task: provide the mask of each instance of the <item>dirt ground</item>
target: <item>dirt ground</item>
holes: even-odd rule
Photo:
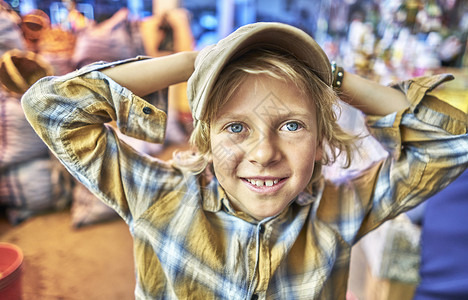
[[[134,299],[134,289],[135,283],[132,246],[132,240],[127,226],[121,219],[77,229],[71,227],[69,212],[61,212],[35,217],[15,227],[11,227],[5,220],[0,220],[0,241],[12,243],[20,247],[24,254],[22,285],[23,300],[66,299]]]

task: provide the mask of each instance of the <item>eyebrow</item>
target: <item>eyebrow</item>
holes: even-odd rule
[[[305,112],[305,110],[293,110],[291,111],[286,112],[288,113],[274,114],[270,114],[264,113],[266,114],[258,113],[259,118],[260,117],[264,116],[262,117],[268,116],[269,119],[296,119],[294,118],[303,119],[307,119],[313,116],[315,116],[315,113],[311,112]],[[245,115],[245,114],[233,112],[229,112],[231,113],[226,113],[221,115],[215,119],[215,122],[223,121],[225,120],[248,121],[250,118]]]

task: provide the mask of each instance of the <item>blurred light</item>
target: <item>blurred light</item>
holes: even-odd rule
[[[20,3],[20,9],[21,15],[25,15],[29,13],[34,9],[36,9],[36,6],[34,1],[32,0],[25,0]]]
[[[216,29],[218,25],[218,21],[216,17],[217,16],[206,14],[200,17],[200,22],[201,26],[207,29],[212,30]]]
[[[136,16],[140,16],[140,15],[143,10],[144,5],[143,4],[143,0],[127,0],[127,6],[130,11],[132,15]]]

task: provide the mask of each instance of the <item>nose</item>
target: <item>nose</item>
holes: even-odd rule
[[[273,136],[265,134],[260,136],[254,143],[253,141],[249,150],[250,150],[247,154],[248,159],[251,163],[259,165],[265,167],[271,165],[280,160],[281,156],[281,152],[279,148],[276,140]]]

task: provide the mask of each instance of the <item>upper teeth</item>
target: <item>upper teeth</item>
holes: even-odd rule
[[[247,179],[247,181],[254,185],[259,186],[257,187],[267,186],[269,187],[275,185],[273,184],[277,184],[279,181],[278,179],[272,180],[265,180]]]

